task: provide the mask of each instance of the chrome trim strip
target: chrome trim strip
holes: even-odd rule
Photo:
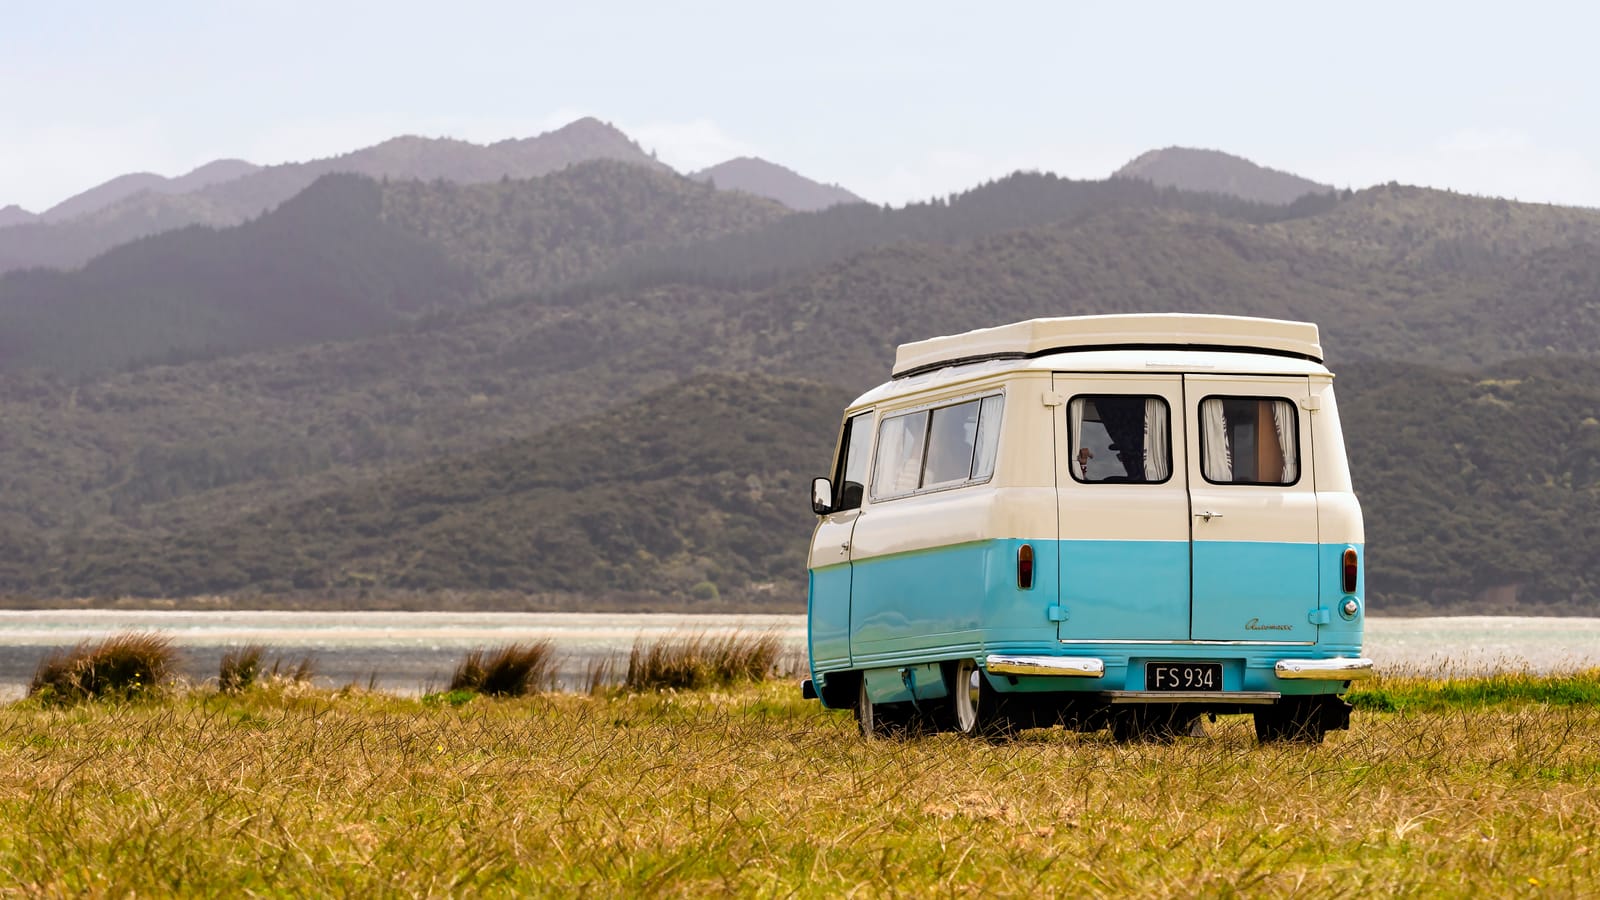
[[[1281,693],[1273,691],[1237,691],[1231,692],[1209,691],[1108,691],[1098,694],[1113,704],[1162,703],[1202,703],[1257,705],[1272,704],[1281,699]]]
[[[1120,645],[1145,644],[1154,645],[1190,645],[1213,646],[1262,646],[1271,647],[1294,646],[1314,646],[1317,642],[1263,641],[1216,640],[1141,640],[1119,639],[1058,639],[1059,644],[1097,644]]]
[[[1067,676],[1099,678],[1104,675],[1105,665],[1102,659],[1087,657],[1026,656],[1012,655],[988,655],[985,661],[985,668],[990,674]]]
[[[1374,674],[1373,661],[1367,658],[1335,658],[1331,659],[1286,659],[1277,661],[1273,667],[1278,678],[1289,680],[1326,680],[1343,681],[1369,678]]]

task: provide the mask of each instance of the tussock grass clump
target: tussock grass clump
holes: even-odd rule
[[[97,643],[83,642],[70,649],[53,652],[40,662],[29,687],[28,696],[52,702],[70,703],[96,699],[126,699],[156,691],[177,667],[178,655],[169,638],[160,634],[131,632],[111,636]]]
[[[255,684],[262,672],[262,659],[266,650],[262,645],[253,644],[227,651],[221,659],[218,684],[220,692],[232,694],[247,690]]]
[[[546,639],[529,644],[511,644],[492,649],[479,648],[470,651],[457,667],[448,688],[448,692],[469,691],[489,696],[514,697],[539,692],[553,685],[555,680],[555,659],[552,642]]]
[[[737,683],[764,681],[774,670],[783,652],[782,642],[776,632],[753,634],[731,632],[721,636],[709,636],[702,633],[668,635],[648,644],[641,639],[635,643],[630,654],[625,684],[631,690],[693,689]]]
[[[591,659],[584,673],[583,692],[593,696],[604,693],[617,682],[617,657],[607,654]]]
[[[280,656],[275,658],[271,667],[266,674],[266,680],[270,682],[294,685],[309,685],[317,673],[313,656],[305,655],[297,662],[291,663]]]

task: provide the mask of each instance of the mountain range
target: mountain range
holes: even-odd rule
[[[944,199],[894,209],[850,203],[806,213],[649,166],[594,159],[537,177],[468,183],[325,174],[275,210],[231,228],[191,227],[124,245],[76,272],[10,273],[0,287],[0,592],[23,604],[59,597],[227,595],[254,604],[492,603],[501,607],[691,605],[792,610],[804,600],[805,478],[825,470],[843,402],[884,378],[896,343],[1037,315],[1167,310],[1280,316],[1318,321],[1335,371],[1358,491],[1366,509],[1374,611],[1583,611],[1600,610],[1600,558],[1587,534],[1600,525],[1600,211],[1516,203],[1399,186],[1306,194],[1280,205],[1120,177],[1088,182],[1023,172]]]
[[[376,179],[443,181],[464,185],[533,178],[587,161],[612,160],[662,172],[672,171],[618,129],[592,118],[584,118],[542,135],[481,145],[453,139],[404,136],[338,156],[306,162],[262,167],[238,160],[218,160],[175,179],[143,172],[121,176],[70,198],[35,217],[14,205],[0,211],[0,273],[31,267],[76,268],[109,249],[131,241],[191,225],[232,226],[266,213],[329,173],[362,174]],[[720,172],[726,187],[806,209],[861,200],[839,187],[818,184],[783,167],[753,159],[739,159],[696,174],[697,180],[711,180],[707,173]]]

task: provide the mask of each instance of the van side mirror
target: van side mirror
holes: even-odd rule
[[[812,487],[812,510],[817,516],[826,515],[833,511],[832,500],[832,487],[829,479],[824,477],[813,478]]]

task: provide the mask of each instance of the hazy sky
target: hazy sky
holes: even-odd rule
[[[1220,149],[1335,185],[1359,187],[1390,180],[1533,200],[1600,206],[1600,4],[1337,3],[1312,12],[1307,4],[1139,3],[690,3],[259,2],[143,2],[7,3],[0,15],[0,200],[37,211],[117,174],[145,170],[173,176],[220,156],[272,163],[332,155],[405,133],[487,140],[534,135],[584,114],[611,121],[680,169],[698,168],[735,155],[757,154],[881,202],[897,203],[962,189],[1022,167],[1100,178],[1144,150],[1176,144]]]

